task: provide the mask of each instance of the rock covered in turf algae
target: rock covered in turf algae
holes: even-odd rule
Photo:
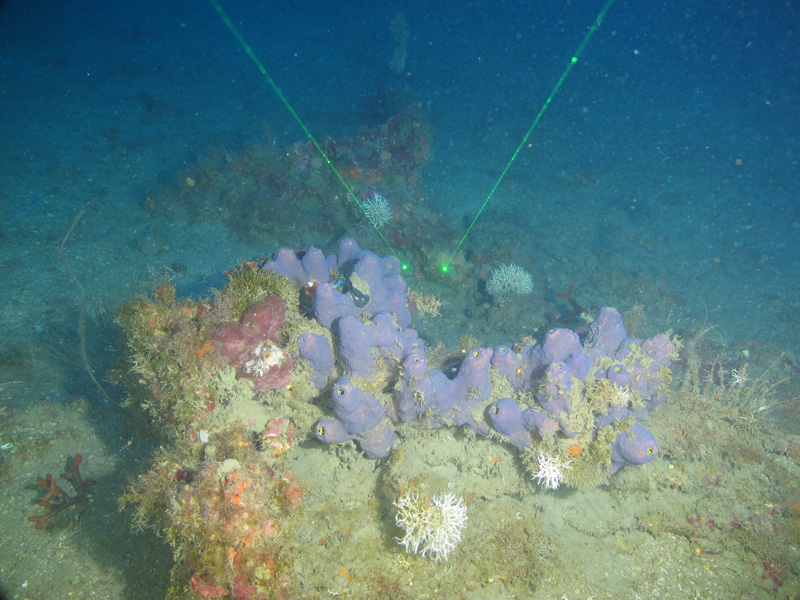
[[[255,303],[247,309],[238,322],[223,323],[214,330],[213,344],[223,357],[225,361],[236,369],[237,377],[247,380],[256,391],[266,391],[285,387],[290,384],[293,365],[291,355],[277,344],[279,332],[285,321],[285,303],[278,296],[270,295],[266,300]]]
[[[427,364],[422,340],[410,326],[411,317],[406,305],[406,286],[398,259],[361,250],[353,239],[343,239],[336,254],[325,257],[317,248],[301,253],[282,248],[264,267],[287,276],[299,286],[314,286],[313,318],[332,333],[333,347],[326,337],[309,331],[297,337],[299,355],[312,369],[311,381],[320,391],[336,379],[330,396],[334,417],[317,422],[316,437],[325,442],[355,441],[370,458],[381,458],[391,454],[395,428],[402,423],[416,422],[430,427],[464,426],[483,436],[492,430],[522,450],[546,436],[580,437],[582,441],[609,440],[612,473],[624,465],[643,464],[658,454],[655,438],[636,420],[643,420],[648,410],[663,401],[671,363],[676,354],[676,345],[666,334],[645,340],[630,338],[616,309],[604,308],[592,324],[585,344],[572,330],[560,328],[548,332],[543,343],[475,349],[468,352],[453,379]],[[500,396],[491,383],[503,377],[517,393],[516,400]]]

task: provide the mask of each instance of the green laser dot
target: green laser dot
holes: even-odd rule
[[[211,4],[243,50],[264,77],[278,98],[300,127],[322,158],[345,189],[348,195],[370,221],[377,234],[384,242],[394,256],[398,256],[395,250],[384,235],[369,218],[361,202],[342,176],[290,103],[276,83],[270,76],[267,71],[250,46],[217,0],[209,0]]]
[[[595,22],[585,35],[574,56],[571,57],[569,63],[547,98],[518,146],[507,163],[488,195],[472,220],[466,231],[457,245],[448,262],[452,261],[493,196],[522,149],[527,143],[530,136],[565,80],[581,54],[598,28],[597,26],[603,21],[615,0],[606,0]],[[442,272],[447,271],[443,267]]]
[[[247,55],[264,77],[281,102],[295,120],[345,189],[348,195],[367,217],[378,235],[385,243],[393,255],[397,256],[397,253],[388,240],[369,218],[361,202],[339,172],[276,84],[228,15],[222,8],[218,0],[209,0],[211,4]],[[558,81],[517,148],[501,173],[497,181],[470,224],[450,258],[451,262],[462,245],[518,155],[572,68],[607,14],[615,0],[607,0],[594,23],[589,29],[574,56]],[[449,266],[449,262],[441,266],[441,271],[446,274]],[[408,268],[404,265],[403,270]]]

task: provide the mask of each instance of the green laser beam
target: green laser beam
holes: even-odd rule
[[[567,66],[521,141],[478,211],[447,262],[441,268],[443,272],[447,271],[451,262],[471,231],[513,163],[524,146],[563,83],[592,37],[599,27],[615,0],[608,0],[589,29]]]
[[[331,169],[347,192],[349,196],[356,204],[395,257],[400,258],[395,250],[366,211],[362,204],[323,150],[297,113],[288,101],[243,36],[224,10],[217,0],[209,0],[211,4],[247,55],[267,81],[272,89],[312,143],[330,169]],[[404,271],[408,267],[401,261]]]

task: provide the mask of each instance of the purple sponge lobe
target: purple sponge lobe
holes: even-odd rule
[[[541,362],[545,364],[556,361],[563,361],[572,354],[581,353],[583,349],[577,334],[569,329],[560,328],[551,330],[547,333],[541,351]]]
[[[310,378],[315,387],[320,390],[324,388],[335,367],[335,362],[332,348],[330,343],[326,336],[320,334],[304,333],[298,336],[297,340],[298,350],[301,356],[309,365],[313,371]]]
[[[524,429],[523,412],[515,401],[510,398],[502,398],[488,407],[488,417],[493,427],[499,432],[505,435],[509,436],[520,430]]]
[[[394,440],[394,432],[390,419],[383,419],[378,425],[355,436],[362,450],[368,458],[377,459],[388,457],[392,452]]]
[[[615,443],[612,447],[612,473],[623,466],[643,464],[651,461],[658,453],[658,447],[654,437],[647,429],[637,423],[631,426],[629,433],[622,432],[618,434]]]
[[[380,401],[371,393],[362,390],[352,383],[349,377],[342,377],[332,391],[331,396],[334,413],[349,434],[357,434],[378,424],[383,416],[383,407]]]
[[[343,442],[352,438],[345,429],[341,422],[335,419],[321,419],[315,426],[315,435],[320,441],[327,442]]]
[[[325,329],[330,329],[333,323],[338,319],[346,315],[356,315],[357,311],[350,295],[339,292],[334,286],[329,283],[322,283],[317,286],[314,297],[313,308],[314,317]]]

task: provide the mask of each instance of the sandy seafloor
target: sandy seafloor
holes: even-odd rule
[[[509,343],[547,328],[546,312],[567,309],[554,296],[574,282],[576,296],[585,307],[644,308],[639,331],[647,336],[671,329],[688,340],[699,337],[703,360],[723,357],[726,365],[748,365],[752,386],[789,377],[772,395],[733,407],[730,394],[680,392],[680,365],[669,401],[651,413],[648,423],[660,443],[660,456],[644,467],[624,468],[602,489],[546,491],[528,480],[513,448],[450,430],[402,432],[407,474],[434,472],[459,496],[472,496],[463,542],[444,565],[406,554],[394,541],[391,507],[376,491],[376,464],[351,449],[294,448],[291,468],[308,489],[299,536],[307,549],[296,567],[300,590],[317,598],[800,598],[800,430],[798,315],[800,308],[800,120],[800,7],[794,2],[637,3],[617,0],[462,247],[468,262],[459,280],[409,276],[410,287],[437,295],[442,315],[414,322],[430,347],[472,334],[482,345]],[[163,598],[170,581],[171,551],[153,532],[133,532],[117,501],[129,479],[146,470],[153,451],[162,443],[155,431],[128,426],[119,411],[105,403],[82,371],[59,359],[75,355],[80,294],[59,263],[59,245],[85,202],[92,200],[64,251],[91,304],[114,306],[168,277],[181,295],[200,297],[225,283],[223,272],[243,257],[267,256],[280,246],[335,248],[339,235],[357,235],[374,252],[387,253],[360,225],[325,238],[304,227],[303,214],[288,232],[261,222],[247,240],[217,223],[166,220],[147,210],[146,199],[212,147],[239,151],[245,142],[269,139],[283,148],[305,137],[207,2],[8,2],[0,4],[0,258],[2,262],[0,364],[0,442],[7,445],[0,464],[0,589],[7,598]],[[420,187],[449,231],[462,232],[475,214],[602,6],[598,3],[447,2],[376,5],[368,2],[300,3],[225,3],[232,17],[313,135],[347,136],[384,120],[408,101],[421,103],[436,133]],[[496,548],[486,541],[509,520],[540,519],[552,541],[548,567],[530,588],[509,573],[501,539]],[[37,512],[37,478],[62,472],[66,458],[80,452],[85,476],[97,480],[91,502],[63,513],[37,532],[26,517]],[[531,271],[535,291],[497,305],[484,293],[480,272],[508,261]],[[393,45],[388,22],[403,14],[410,30],[406,68],[398,75],[388,68]],[[391,592],[369,578],[378,569],[393,573]],[[454,249],[459,235],[438,242]]]

